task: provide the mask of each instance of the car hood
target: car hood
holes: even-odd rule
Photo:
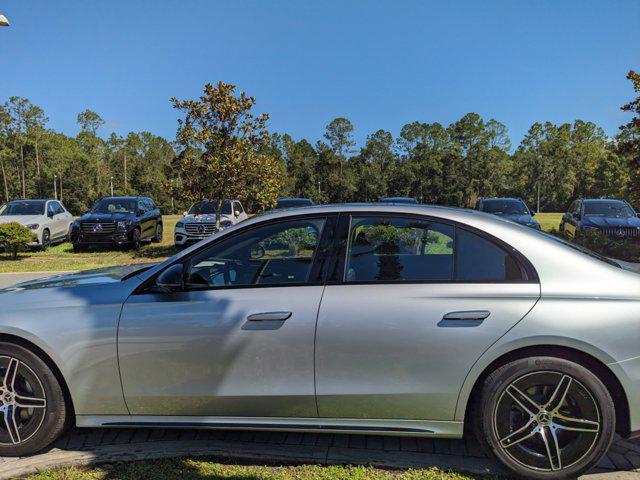
[[[216,214],[203,214],[201,215],[188,215],[183,217],[182,221],[186,223],[216,222]],[[221,214],[221,220],[230,219],[232,218],[228,215]]]
[[[627,217],[623,218],[609,217],[585,216],[582,222],[584,226],[593,226],[601,228],[630,227],[640,227],[640,218],[636,217]]]
[[[80,222],[89,221],[105,222],[126,220],[135,218],[134,213],[114,213],[110,214],[94,213],[87,213],[78,219]]]
[[[0,216],[0,223],[16,222],[20,224],[25,225],[37,223],[41,223],[45,217],[44,215],[10,215],[6,216]]]
[[[498,214],[500,217],[508,219],[517,223],[527,225],[527,224],[538,223],[531,215],[508,214]]]
[[[158,263],[147,263],[132,265],[116,266],[84,271],[75,273],[64,274],[26,282],[20,283],[0,290],[0,293],[4,293],[17,290],[24,290],[59,287],[72,287],[81,285],[100,284],[105,284],[118,282],[125,278],[155,266]]]

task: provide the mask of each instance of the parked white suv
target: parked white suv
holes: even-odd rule
[[[58,200],[41,200],[17,200],[6,203],[0,207],[0,223],[16,222],[30,229],[35,233],[37,240],[30,245],[32,246],[38,246],[45,249],[53,243],[65,241],[68,236],[70,225],[74,218]]]
[[[194,203],[184,215],[183,219],[177,222],[175,227],[174,240],[176,246],[183,246],[189,243],[195,243],[215,233],[216,233],[216,211],[217,199],[211,200],[206,199],[199,202]],[[239,200],[224,200],[222,203],[220,225],[221,230],[248,218]]]

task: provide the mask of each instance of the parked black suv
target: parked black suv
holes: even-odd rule
[[[480,198],[477,203],[477,210],[493,214],[507,218],[517,223],[539,230],[541,229],[539,222],[534,218],[535,212],[529,209],[524,200],[517,198]]]
[[[72,224],[70,235],[74,250],[78,251],[90,246],[110,245],[115,246],[127,245],[139,249],[142,242],[161,242],[163,230],[161,214],[152,200],[147,197],[104,197],[96,202],[91,209]]]
[[[560,226],[560,231],[577,240],[585,233],[596,232],[609,238],[640,240],[640,219],[629,203],[623,200],[611,199],[580,199],[574,201],[562,218]]]

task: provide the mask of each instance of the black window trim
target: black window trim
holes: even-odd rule
[[[384,285],[421,284],[540,284],[539,277],[531,262],[523,254],[513,247],[500,239],[482,230],[453,220],[422,214],[416,214],[397,212],[363,211],[351,212],[341,212],[336,241],[333,242],[334,252],[332,256],[333,268],[329,268],[326,277],[326,285]],[[454,268],[452,274],[454,278],[450,280],[435,280],[357,281],[350,282],[346,281],[346,260],[350,243],[350,237],[352,218],[365,216],[374,217],[399,217],[419,219],[424,221],[451,225],[454,229],[454,254],[453,262]],[[458,228],[469,232],[487,240],[513,256],[520,268],[525,278],[521,280],[455,280],[455,240]]]
[[[309,277],[309,281],[305,282],[274,284],[232,285],[212,286],[208,288],[187,289],[172,293],[180,293],[225,290],[292,287],[311,286],[323,286],[325,282],[325,273],[333,251],[333,238],[335,234],[339,215],[335,213],[319,213],[311,215],[299,215],[279,218],[275,221],[260,222],[247,226],[222,237],[212,242],[208,242],[192,252],[187,257],[176,260],[157,272],[135,289],[132,295],[151,294],[166,295],[171,293],[150,290],[155,284],[157,277],[166,269],[176,264],[182,263],[185,267],[189,265],[192,258],[204,250],[210,248],[219,243],[261,227],[282,223],[287,223],[298,220],[304,220],[325,219],[322,234],[312,261]]]

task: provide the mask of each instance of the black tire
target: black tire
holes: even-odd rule
[[[163,227],[162,223],[158,222],[156,226],[156,231],[154,237],[152,238],[152,242],[155,243],[161,243],[163,238]]]
[[[132,233],[131,244],[132,248],[136,251],[139,252],[141,248],[141,234],[140,229],[136,228],[137,229],[134,229]]]
[[[7,421],[3,415],[0,425],[0,456],[25,456],[40,451],[52,443],[63,433],[67,418],[67,406],[62,389],[53,372],[42,359],[24,347],[9,343],[1,342],[0,347],[0,368],[1,390],[0,403],[3,409],[8,408],[12,413],[10,418],[16,421],[11,429],[7,429]],[[17,406],[15,402],[29,403],[32,407]],[[6,378],[14,378],[13,387],[6,388],[11,384]]]
[[[42,242],[40,250],[45,251],[51,246],[51,241],[50,232],[46,227],[43,231],[42,236]]]
[[[518,476],[538,480],[558,480],[575,478],[595,466],[611,445],[615,431],[615,408],[610,394],[599,378],[583,366],[568,360],[551,357],[532,357],[511,362],[497,369],[486,378],[476,410],[474,430],[479,441],[488,453]],[[542,406],[534,416],[526,412],[525,405],[530,411]],[[554,393],[565,391],[566,396],[556,395],[554,401]]]

